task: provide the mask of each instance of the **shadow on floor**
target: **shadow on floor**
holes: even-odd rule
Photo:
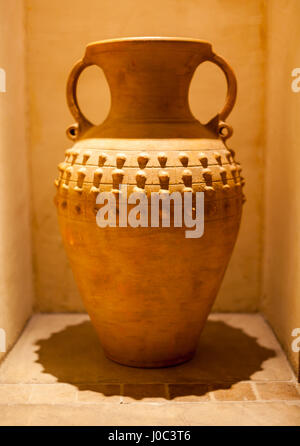
[[[192,360],[182,365],[161,369],[141,369],[128,367],[117,364],[109,360],[105,357],[95,332],[90,322],[86,321],[76,325],[68,326],[61,331],[53,334],[47,340],[39,340],[36,344],[38,357],[37,362],[42,365],[45,373],[55,376],[58,382],[74,384],[80,390],[88,390],[101,393],[107,396],[119,395],[121,391],[127,396],[137,399],[145,397],[156,397],[161,395],[163,384],[169,384],[170,392],[166,397],[171,398],[182,395],[191,395],[201,396],[212,390],[228,389],[238,382],[249,380],[252,374],[262,369],[263,362],[275,356],[275,351],[261,346],[257,342],[256,338],[249,336],[240,329],[231,326],[221,321],[208,321],[201,336],[197,352]]]

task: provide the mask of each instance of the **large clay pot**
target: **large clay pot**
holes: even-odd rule
[[[68,137],[77,142],[66,153],[65,161],[59,165],[59,177],[55,182],[57,189],[56,203],[63,240],[79,290],[107,357],[122,364],[141,367],[162,367],[181,363],[191,358],[195,351],[199,337],[217,294],[235,243],[240,222],[243,199],[241,169],[234,159],[234,151],[228,148],[225,141],[233,131],[224,121],[232,110],[236,96],[236,81],[232,70],[222,58],[214,53],[210,43],[192,39],[147,37],[110,40],[93,43],[88,45],[83,59],[74,66],[67,83],[67,99],[70,110],[77,123],[67,130]],[[185,228],[99,227],[96,223],[96,198],[99,191],[113,191],[117,196],[120,183],[128,185],[128,193],[134,189],[149,195],[151,191],[165,192],[182,191],[204,192],[205,220],[204,235],[199,238],[185,238]],[[226,77],[228,92],[224,109],[206,125],[201,124],[191,113],[188,102],[189,84],[198,65],[205,61],[211,61],[222,69]],[[80,109],[76,97],[77,80],[84,68],[94,64],[103,69],[111,91],[111,108],[107,119],[100,125],[94,125],[85,118]]]

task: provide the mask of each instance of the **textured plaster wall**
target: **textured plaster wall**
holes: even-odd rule
[[[65,86],[67,77],[74,63],[82,57],[86,44],[92,41],[116,37],[153,35],[194,37],[211,41],[216,51],[227,59],[233,67],[238,78],[239,90],[237,106],[228,121],[236,129],[230,144],[237,152],[237,158],[244,164],[244,175],[247,181],[246,192],[248,199],[237,245],[214,309],[229,311],[256,311],[261,290],[263,166],[264,48],[263,41],[264,9],[262,0],[243,1],[237,0],[141,0],[54,0],[50,2],[38,0],[25,0],[27,15],[27,48],[29,95],[30,153],[32,173],[32,192],[34,227],[34,250],[36,309],[43,311],[79,311],[83,309],[66,257],[58,229],[53,201],[54,191],[53,180],[57,173],[56,166],[63,158],[65,149],[71,146],[65,135],[65,129],[73,121],[65,102]],[[206,64],[197,71],[191,90],[191,103],[194,114],[206,122],[224,103],[225,83],[222,73],[214,66]],[[109,106],[109,94],[101,70],[90,68],[82,76],[79,90],[80,102],[89,119],[99,122],[105,117]]]
[[[6,71],[6,93],[0,93],[0,327],[6,331],[7,349],[15,342],[31,312],[32,300],[32,284],[31,241],[29,198],[29,172],[27,156],[26,135],[25,92],[24,7],[22,0],[0,0],[0,67]],[[4,357],[4,353],[0,353],[0,360]]]
[[[277,0],[268,3],[267,42],[268,68],[266,74],[267,83],[266,126],[266,158],[265,233],[264,278],[264,293],[262,303],[262,307],[268,319],[285,349],[296,370],[299,365],[299,354],[291,350],[291,343],[294,338],[291,335],[293,328],[300,327],[300,199],[299,189],[300,167],[299,161],[300,153],[300,93],[294,93],[291,88],[292,79],[291,74],[293,69],[300,66],[300,2],[296,0]]]

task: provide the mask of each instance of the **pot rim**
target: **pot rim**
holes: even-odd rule
[[[209,50],[213,49],[212,48],[212,44],[207,41],[199,39],[184,37],[176,37],[154,36],[146,36],[142,37],[127,37],[108,39],[96,41],[89,43],[86,47],[86,53],[92,53],[105,51],[118,50],[124,49],[131,45],[138,46],[142,44],[159,44],[163,43],[180,45],[184,44],[200,46],[205,47]]]

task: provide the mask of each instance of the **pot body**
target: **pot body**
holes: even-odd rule
[[[234,151],[227,147],[225,140],[231,133],[231,129],[224,121],[234,104],[236,88],[234,75],[224,60],[214,54],[209,43],[185,39],[145,38],[98,42],[88,46],[84,59],[75,66],[70,76],[67,89],[68,103],[77,123],[68,129],[68,135],[75,140],[74,146],[66,151],[65,161],[59,165],[59,176],[55,183],[57,188],[56,202],[61,232],[74,275],[85,305],[106,354],[111,359],[123,364],[142,367],[162,367],[184,362],[193,356],[201,332],[218,291],[234,246],[240,222],[243,201],[241,167],[236,161]],[[119,205],[120,185],[127,185],[127,193],[137,192],[148,198],[154,191],[160,195],[189,192],[194,198],[197,192],[204,193],[204,234],[198,238],[186,238],[186,227],[129,227],[98,227],[96,217],[101,207],[97,202],[99,192],[111,192]],[[205,126],[193,117],[188,106],[188,86],[196,68],[203,60],[211,60],[224,70],[228,85],[228,95],[224,109]],[[80,111],[76,98],[76,84],[81,71],[94,62],[103,68],[111,88],[112,106],[107,120],[99,126],[93,126]]]

